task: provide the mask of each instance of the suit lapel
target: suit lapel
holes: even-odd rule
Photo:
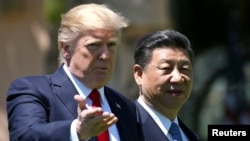
[[[199,139],[199,137],[195,134],[196,133],[191,130],[178,118],[179,125],[189,140],[196,141],[200,140]]]
[[[119,101],[116,101],[118,100],[114,97],[116,97],[114,93],[105,87],[104,88],[104,92],[110,107],[112,112],[113,113],[118,117],[119,121],[121,121],[119,120],[123,121],[123,119],[120,119],[120,118],[122,114],[122,112],[121,112],[123,107],[121,107],[121,105]],[[121,129],[122,125],[123,122],[121,122],[117,122],[116,124],[119,134],[121,140],[125,140],[123,139],[124,137],[124,133],[122,132],[124,132],[122,128]]]
[[[88,140],[91,141],[98,141],[97,137],[92,137]]]
[[[52,87],[52,88],[54,92],[58,98],[64,105],[68,110],[74,117],[77,117],[77,112],[76,114],[77,108],[77,103],[74,99],[74,95],[77,94],[77,91],[68,77],[61,66],[55,73],[51,75]]]
[[[105,90],[105,95],[107,99],[111,109],[112,113],[114,113],[118,118],[119,119],[117,123],[116,124],[119,134],[120,138],[120,140],[125,141],[130,139],[126,138],[128,137],[129,124],[126,122],[124,122],[128,120],[126,119],[129,115],[126,113],[126,109],[128,109],[123,106],[125,106],[123,102],[120,101],[120,99],[115,92],[106,87],[105,86],[104,92]]]
[[[145,139],[148,141],[169,141],[168,139],[161,130],[150,115],[148,113],[138,102],[139,101],[135,101],[135,103],[139,111],[138,110],[139,116],[138,114],[139,118],[139,122],[141,125],[144,135]]]

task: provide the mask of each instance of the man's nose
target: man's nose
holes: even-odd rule
[[[182,81],[182,76],[180,71],[176,68],[174,69],[173,70],[171,76],[172,74],[171,79],[170,81],[172,82],[179,83]]]
[[[105,44],[101,46],[103,47],[100,48],[100,54],[99,58],[104,60],[109,59],[111,54],[109,48],[107,47],[109,46]]]

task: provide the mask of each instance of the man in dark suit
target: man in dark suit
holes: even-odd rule
[[[66,14],[62,16],[61,26],[58,33],[58,46],[62,63],[58,69],[52,74],[35,76],[29,76],[18,78],[11,83],[7,95],[7,106],[8,118],[10,141],[65,141],[100,140],[103,136],[107,137],[109,141],[140,141],[140,133],[137,127],[136,118],[136,111],[134,103],[118,92],[106,86],[105,86],[111,78],[113,72],[117,47],[119,42],[121,29],[128,26],[128,21],[122,16],[114,12],[105,5],[93,4],[83,4],[70,9]],[[93,94],[95,98],[92,100]]]
[[[193,70],[192,65],[193,61],[193,51],[190,45],[190,42],[186,36],[174,30],[164,30],[162,31],[157,31],[144,36],[138,43],[135,49],[134,56],[135,63],[134,68],[134,78],[139,87],[140,96],[135,102],[138,109],[138,120],[141,125],[145,139],[145,140],[150,141],[198,141],[199,137],[182,122],[178,116],[178,112],[190,96],[193,82]]]

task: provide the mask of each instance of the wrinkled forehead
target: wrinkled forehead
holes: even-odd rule
[[[106,39],[115,40],[119,40],[119,35],[118,31],[109,29],[97,29],[93,30],[84,30],[81,32],[80,33],[81,36],[90,36],[94,38],[101,39]]]
[[[152,50],[151,55],[153,57],[161,58],[159,57],[166,58],[181,57],[182,59],[185,58],[185,60],[191,62],[191,59],[189,54],[188,51],[182,48],[173,46],[160,46],[162,47],[157,47]]]
[[[119,44],[120,40],[116,32],[112,30],[90,30],[83,32],[77,37],[75,41],[79,41],[79,40],[83,41],[83,40],[88,42],[97,43],[105,42],[110,43],[112,42],[113,43]]]

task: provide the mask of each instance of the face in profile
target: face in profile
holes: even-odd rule
[[[114,68],[115,63],[115,59],[118,41],[117,32],[110,30],[99,29],[101,30],[90,30],[81,35],[76,39],[72,45],[73,49],[72,50],[68,49],[70,56],[68,63],[70,71],[78,78],[87,86],[91,88],[97,88],[101,87],[107,83],[111,79]]]
[[[173,108],[177,110],[181,108],[181,107],[189,97],[192,89],[193,73],[191,62],[188,53],[184,49],[171,47],[164,47],[162,48],[158,48],[152,51],[151,59],[144,69],[142,69],[138,66],[135,65],[134,69],[135,73],[135,77],[137,84],[141,86],[142,94],[144,97],[144,99],[156,108],[160,109],[169,108],[173,109]]]

